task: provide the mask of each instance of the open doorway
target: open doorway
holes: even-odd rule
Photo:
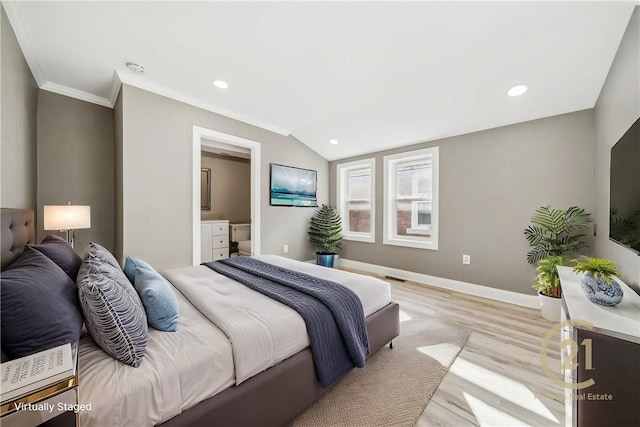
[[[236,237],[236,241],[247,234],[251,237],[249,241],[244,240],[243,255],[259,255],[260,248],[260,143],[235,136],[200,127],[193,126],[193,201],[192,205],[193,213],[193,265],[201,264],[203,255],[208,258],[212,258],[207,252],[213,245],[214,249],[213,255],[215,259],[229,255],[236,249],[232,244],[227,248],[215,250],[215,246],[223,245],[224,239],[230,239],[232,232]],[[236,221],[232,223],[220,217],[220,209],[216,210],[214,201],[204,211],[203,196],[208,192],[201,187],[207,184],[206,169],[212,169],[211,165],[217,163],[220,167],[224,167],[224,161],[238,161],[239,169],[248,167],[250,171],[250,218],[248,223]],[[213,241],[206,240],[212,237],[206,227],[218,228],[221,233],[219,237],[213,232]],[[209,170],[209,182],[214,181],[214,171]],[[236,230],[231,229],[230,224],[236,225]],[[224,227],[229,228],[225,237]],[[214,182],[210,184],[212,188],[218,183]]]

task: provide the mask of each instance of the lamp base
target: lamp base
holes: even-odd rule
[[[71,247],[73,250],[75,247],[75,241],[74,230],[72,229],[62,229],[64,230],[60,230],[60,232],[65,232],[65,238],[67,242]]]

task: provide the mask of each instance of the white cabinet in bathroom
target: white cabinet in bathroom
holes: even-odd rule
[[[229,220],[217,220],[213,221],[201,221],[201,262],[208,262],[216,260],[228,258],[229,256]]]

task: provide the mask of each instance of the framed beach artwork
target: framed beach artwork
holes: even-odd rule
[[[317,207],[317,171],[272,163],[270,172],[270,206],[276,206],[303,207]]]

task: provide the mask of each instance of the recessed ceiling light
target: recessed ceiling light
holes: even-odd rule
[[[332,139],[328,142],[333,145],[337,145],[338,144],[338,140],[334,139]]]
[[[528,89],[528,85],[524,84],[520,84],[515,86],[508,90],[507,94],[510,96],[514,97],[519,96],[525,93]]]
[[[145,71],[144,67],[138,64],[131,62],[127,62],[126,65],[132,72],[142,75]]]
[[[221,89],[225,89],[228,88],[228,84],[225,81],[221,80],[214,80],[213,82],[214,86],[215,86]]]

